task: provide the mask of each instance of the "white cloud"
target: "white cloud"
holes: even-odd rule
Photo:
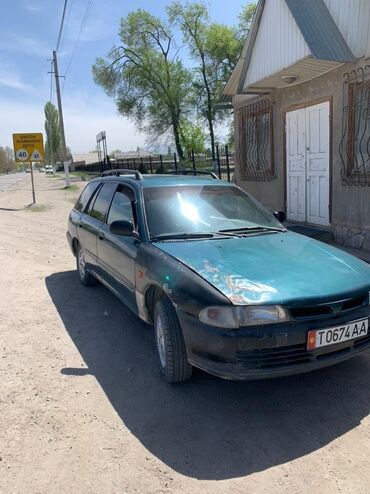
[[[2,35],[0,39],[0,51],[16,52],[29,55],[41,57],[45,57],[50,56],[51,52],[51,46],[47,43],[37,38],[31,37],[26,37],[22,36],[18,33],[7,33]]]
[[[118,149],[125,150],[133,150],[139,146],[143,147],[145,143],[145,137],[137,132],[131,122],[118,116],[112,106],[103,101],[95,101],[89,105],[87,101],[76,96],[65,99],[64,110],[64,119],[67,145],[76,153],[88,152],[96,147],[96,134],[102,130],[106,130],[108,150]],[[12,133],[21,132],[44,132],[44,122],[43,103],[22,103],[18,101],[9,101],[9,99],[0,99],[1,116],[0,123],[0,145],[12,146]]]
[[[42,12],[42,11],[44,7],[43,2],[36,0],[33,1],[29,0],[23,4],[25,9],[29,11],[30,12]]]
[[[25,91],[30,87],[24,82],[23,82],[19,75],[10,64],[0,62],[0,87],[5,87],[13,89]]]

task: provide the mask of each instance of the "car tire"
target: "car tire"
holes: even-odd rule
[[[77,249],[76,250],[76,261],[78,277],[83,286],[92,286],[97,284],[98,280],[87,270],[85,262],[83,249],[78,245]]]
[[[160,370],[166,382],[171,383],[186,381],[190,379],[192,374],[192,368],[187,359],[185,344],[181,327],[179,323],[177,315],[169,299],[163,298],[156,303],[154,314],[154,327],[156,347]]]

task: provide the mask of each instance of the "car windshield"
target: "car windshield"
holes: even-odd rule
[[[172,186],[143,188],[145,208],[150,237],[167,236],[185,234],[207,234],[211,233],[265,228],[270,229],[283,229],[282,225],[256,201],[235,186],[222,186],[205,185],[201,186]]]

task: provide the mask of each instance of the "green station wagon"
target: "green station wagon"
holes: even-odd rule
[[[223,378],[240,380],[276,377],[314,370],[345,360],[370,347],[369,323],[370,307],[370,266],[358,259],[331,246],[287,230],[277,219],[283,220],[283,213],[271,213],[238,187],[209,175],[142,175],[137,171],[114,170],[88,183],[69,216],[67,238],[77,261],[77,270],[80,281],[85,285],[93,285],[99,280],[142,319],[154,327],[159,368],[167,382],[178,382],[190,379],[193,366]]]

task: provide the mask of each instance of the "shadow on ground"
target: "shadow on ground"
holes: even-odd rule
[[[364,354],[342,364],[318,372],[276,380],[253,382],[227,382],[197,371],[191,382],[171,386],[163,382],[157,369],[152,329],[137,318],[104,287],[84,288],[79,283],[74,271],[55,273],[46,279],[47,288],[68,332],[89,369],[62,369],[62,373],[73,376],[82,376],[87,373],[94,375],[127,428],[137,437],[148,450],[169,466],[182,474],[199,479],[226,479],[251,474],[299,458],[322,447],[357,426],[370,410],[370,357]]]

